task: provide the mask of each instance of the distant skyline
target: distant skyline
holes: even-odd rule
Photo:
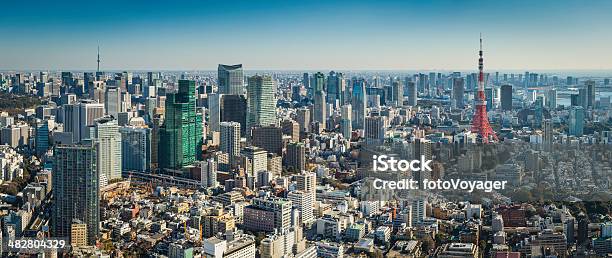
[[[482,32],[484,40],[485,70],[612,70],[612,21],[609,17],[612,1],[577,1],[572,0],[550,1],[471,1],[250,1],[212,2],[191,0],[170,2],[137,0],[127,2],[111,0],[100,2],[63,1],[57,2],[37,1],[4,3],[0,17],[0,70],[96,70],[96,48],[100,44],[101,70],[216,70],[217,64],[243,63],[246,70],[477,70],[478,34]]]

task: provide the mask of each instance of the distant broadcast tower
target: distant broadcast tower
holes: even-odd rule
[[[98,44],[97,55],[97,72],[100,72],[100,55],[99,46]]]
[[[478,90],[475,102],[475,111],[472,123],[472,132],[477,133],[479,138],[481,142],[486,143],[493,142],[497,142],[498,139],[495,133],[491,127],[489,123],[488,118],[486,107],[486,99],[484,89],[484,82],[483,61],[482,40],[482,36],[480,36],[479,66]]]

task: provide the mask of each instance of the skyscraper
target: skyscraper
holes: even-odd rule
[[[90,91],[88,90],[93,87],[93,83],[95,79],[94,76],[94,74],[90,72],[85,72],[83,75],[83,87],[79,93],[81,95],[86,94]]]
[[[464,79],[462,78],[454,78],[453,81],[453,91],[452,97],[454,105],[455,108],[459,109],[463,109],[465,104],[464,101],[464,92],[465,88]]]
[[[221,114],[222,94],[214,93],[213,94],[209,94],[207,99],[208,103],[208,124],[209,134],[213,132],[219,132],[220,128],[219,129],[219,124],[221,121]]]
[[[350,104],[346,104],[341,107],[341,115],[340,126],[341,132],[344,138],[347,139],[351,139],[352,133],[352,118],[351,120],[352,112],[352,107]]]
[[[495,101],[494,92],[495,94],[495,89],[493,88],[485,88],[486,105],[487,109],[488,110],[489,110],[493,109]]]
[[[118,118],[118,113],[122,111],[121,106],[121,92],[119,88],[114,86],[107,86],[105,92],[104,101],[104,105],[106,113],[107,114],[113,116],[114,118]]]
[[[343,75],[342,73],[337,73],[333,71],[331,71],[328,76],[327,81],[327,90],[326,95],[327,103],[334,104],[335,106],[336,101],[342,101],[345,88],[344,82]]]
[[[588,90],[586,86],[583,88],[578,89],[578,105],[582,106],[584,109],[588,109],[589,107],[589,99]]]
[[[399,80],[393,80],[392,85],[392,101],[395,106],[399,107],[403,106],[404,94],[403,86],[401,81]]]
[[[274,82],[270,76],[266,75],[262,76],[257,75],[250,77],[249,76],[247,89],[248,95],[247,99],[248,105],[247,110],[247,133],[252,126],[263,125],[265,126],[277,124],[276,117],[276,101],[274,96],[275,92]]]
[[[352,125],[353,129],[364,129],[365,124],[366,110],[366,93],[365,80],[361,79],[358,79],[353,81],[352,105],[352,109],[353,113],[352,118]]]
[[[582,136],[583,134],[584,122],[584,108],[580,106],[572,106],[570,110],[569,119],[569,134],[575,136]]]
[[[53,203],[51,215],[51,233],[53,237],[70,237],[72,223],[74,219],[78,219],[87,225],[87,244],[94,245],[98,235],[99,219],[99,174],[97,166],[97,157],[96,148],[94,142],[88,142],[81,145],[66,145],[56,146],[54,150],[54,157],[52,178],[53,199]]]
[[[221,94],[226,94],[239,95],[244,94],[244,78],[242,64],[230,65],[218,64],[218,92]]]
[[[557,105],[557,90],[555,89],[549,89],[546,97],[547,107],[550,109],[556,109]]]
[[[426,211],[427,201],[423,198],[417,197],[411,201],[411,206],[412,224],[416,223],[421,222],[425,219],[426,215]]]
[[[585,85],[587,93],[587,108],[594,108],[595,106],[595,85],[595,81],[591,80],[589,80],[585,82]]]
[[[300,127],[300,132],[310,132],[311,117],[310,110],[307,108],[301,108],[297,110],[297,121]]]
[[[81,100],[81,102],[74,104],[69,104],[63,105],[64,129],[65,132],[71,132],[72,134],[73,143],[78,143],[80,140],[89,138],[88,127],[94,124],[94,120],[104,115],[104,105],[95,102],[91,100]]]
[[[304,73],[303,76],[302,83],[305,88],[308,89],[310,88],[310,78],[308,73]]]
[[[121,178],[122,168],[122,145],[121,134],[118,129],[117,120],[108,116],[95,119],[95,124],[91,128],[91,138],[96,140],[98,148],[97,152],[98,156],[98,169],[101,176],[104,175],[107,180],[117,179]]]
[[[229,163],[234,164],[240,153],[240,124],[237,122],[220,122],[220,141],[219,150],[224,153],[228,154],[229,158]]]
[[[241,136],[246,136],[246,119],[247,101],[244,95],[222,95],[221,100],[221,122],[227,122],[231,121],[240,123],[241,129]]]
[[[365,122],[365,133],[364,133],[367,144],[374,144],[378,145],[384,143],[385,133],[385,117],[381,116],[369,116],[371,117],[366,117]]]
[[[208,160],[200,162],[201,176],[201,182],[203,187],[215,187],[218,185],[217,178],[217,164],[215,160],[213,159],[208,159]]]
[[[321,91],[318,91],[314,93],[313,119],[314,122],[319,122],[319,128],[324,129],[326,128],[327,116],[328,118],[327,111],[327,105],[326,101],[325,92]]]
[[[159,156],[159,164],[160,168],[180,169],[186,166],[194,164],[200,157],[202,142],[202,115],[197,113],[195,91],[195,82],[190,80],[179,80],[179,87],[178,92],[167,94],[165,106],[165,119],[163,124],[160,129]]]
[[[412,107],[417,106],[417,88],[415,83],[411,81],[407,81],[406,83],[408,94],[408,99],[407,104]]]
[[[52,121],[46,119],[44,120],[39,120],[39,121],[36,127],[35,144],[36,154],[41,155],[46,152],[49,148],[49,141],[50,123],[52,123]]]
[[[545,119],[543,123],[543,142],[544,150],[547,151],[551,151],[552,149],[553,141],[553,137],[552,133],[553,128],[552,121],[549,119]]]
[[[512,109],[512,90],[513,92],[512,85],[505,84],[507,85],[501,85],[501,107],[503,111],[511,111]]]
[[[119,132],[121,133],[121,140],[122,144],[121,148],[122,156],[122,162],[123,170],[143,172],[148,172],[151,168],[151,129],[144,127],[127,126],[119,128]]]
[[[325,76],[322,72],[318,72],[313,75],[312,80],[311,86],[312,88],[312,93],[315,93],[321,91],[325,91]]]

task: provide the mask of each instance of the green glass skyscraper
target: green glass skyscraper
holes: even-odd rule
[[[164,123],[160,129],[159,156],[159,168],[180,169],[186,166],[192,165],[201,157],[202,135],[202,116],[196,112],[195,82],[190,80],[179,80],[179,87],[178,92],[167,95],[165,110],[165,118]]]

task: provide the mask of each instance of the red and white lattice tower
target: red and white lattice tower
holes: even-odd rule
[[[497,142],[498,139],[495,133],[489,124],[486,107],[486,99],[484,89],[484,83],[483,60],[482,41],[482,37],[480,37],[479,68],[478,88],[477,95],[475,99],[475,111],[474,116],[472,122],[472,132],[477,133],[479,138],[481,142],[486,143],[493,142]]]

